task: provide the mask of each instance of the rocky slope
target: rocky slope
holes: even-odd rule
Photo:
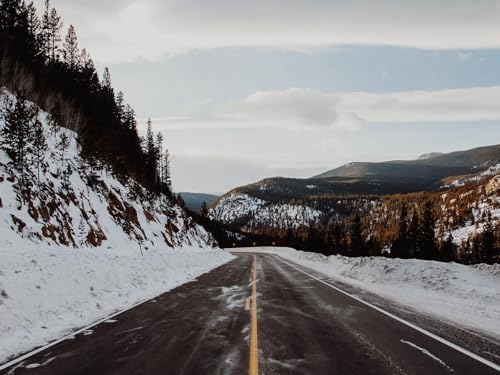
[[[150,194],[143,187],[133,180],[116,176],[104,165],[94,162],[90,163],[80,157],[78,137],[75,133],[50,123],[47,113],[39,112],[37,119],[41,122],[47,148],[41,158],[40,169],[30,150],[25,166],[15,165],[3,146],[0,150],[0,265],[0,363],[13,356],[62,337],[76,329],[163,293],[202,274],[232,259],[230,254],[218,248],[212,236],[185,214],[183,210],[166,198]],[[4,119],[0,119],[0,130],[5,128]],[[16,99],[13,95],[6,93],[10,99]],[[0,132],[0,145],[4,141]]]
[[[79,248],[94,247],[119,249],[132,247],[145,249],[152,248],[168,250],[182,245],[212,246],[214,242],[211,236],[184,214],[183,210],[166,199],[151,195],[139,184],[129,179],[119,179],[104,166],[92,165],[79,156],[78,138],[74,132],[58,127],[49,127],[46,113],[40,112],[39,119],[43,125],[47,146],[40,169],[30,158],[22,173],[14,167],[11,159],[4,150],[0,150],[0,240],[2,247],[14,245],[19,242],[28,241],[43,245]],[[61,151],[61,143],[63,138],[67,138],[67,147]],[[0,128],[4,125],[0,119]]]

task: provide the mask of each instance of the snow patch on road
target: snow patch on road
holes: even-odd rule
[[[233,286],[229,287],[221,287],[221,293],[220,298],[224,300],[226,304],[227,309],[231,310],[240,309],[244,306],[247,292],[240,286]]]

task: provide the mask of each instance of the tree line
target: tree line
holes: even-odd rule
[[[154,193],[166,193],[171,196],[171,186],[168,151],[164,149],[162,135],[153,135],[154,143],[149,139],[150,133],[144,138],[139,137],[137,130],[137,122],[134,110],[125,100],[122,92],[115,93],[108,68],[104,68],[103,78],[99,77],[92,59],[85,48],[80,48],[76,31],[73,25],[69,25],[63,39],[63,21],[57,10],[51,6],[50,0],[45,1],[42,17],[38,16],[36,8],[32,2],[28,3],[23,0],[0,0],[0,43],[2,47],[0,58],[0,77],[1,85],[16,93],[20,99],[13,109],[8,111],[34,125],[36,121],[31,109],[23,114],[21,106],[30,107],[24,102],[31,101],[53,116],[54,121],[78,133],[82,156],[96,166],[109,166],[115,173],[133,178]],[[16,150],[10,149],[10,154],[15,157],[18,164],[23,162],[24,144],[30,143],[22,141],[15,146]],[[23,134],[20,127],[16,138]]]
[[[266,223],[254,222],[245,217],[230,224],[234,229],[244,229],[245,233],[260,237],[262,241],[257,243],[264,245],[276,244],[314,252],[320,252],[326,255],[363,256],[383,256],[406,259],[411,258],[444,261],[453,261],[467,264],[500,262],[500,222],[494,220],[491,210],[481,210],[477,209],[488,200],[491,209],[498,209],[498,203],[494,197],[486,193],[484,183],[475,182],[465,186],[441,192],[427,192],[378,196],[335,196],[321,197],[315,196],[308,200],[284,201],[289,204],[306,205],[325,213],[320,220],[309,225],[303,225],[292,228],[279,224],[279,217]],[[460,240],[453,238],[454,231],[464,227],[469,228],[470,234],[462,235]]]

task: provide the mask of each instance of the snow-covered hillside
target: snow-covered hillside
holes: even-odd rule
[[[47,113],[40,112],[37,117],[41,124],[47,148],[41,156],[41,163],[37,163],[34,155],[28,153],[24,168],[16,167],[3,146],[0,150],[0,317],[0,363],[10,356],[30,349],[110,314],[178,286],[232,259],[230,254],[217,248],[212,236],[186,216],[183,210],[166,199],[152,196],[141,186],[130,179],[118,178],[102,166],[92,165],[80,157],[77,136],[74,132],[54,126]],[[0,118],[0,130],[5,128],[5,121]],[[16,100],[11,94],[5,93],[10,99]],[[0,106],[5,104],[1,97]]]
[[[228,224],[238,222],[242,219],[249,219],[246,226],[250,227],[259,225],[271,228],[297,228],[301,226],[307,226],[311,223],[316,221],[322,216],[322,212],[302,204],[275,204],[241,193],[232,193],[221,198],[214,207],[209,210],[209,216],[212,220],[216,220]],[[246,230],[245,226],[241,229]]]
[[[104,168],[93,166],[79,157],[77,135],[72,131],[61,128],[49,127],[47,113],[40,112],[39,119],[43,125],[47,146],[39,172],[36,163],[28,157],[28,163],[23,174],[26,182],[23,186],[21,172],[15,169],[10,158],[4,150],[0,149],[0,231],[3,247],[16,246],[21,238],[42,245],[77,247],[97,247],[117,249],[141,248],[145,249],[152,248],[170,250],[175,246],[196,245],[203,247],[214,244],[213,239],[204,229],[197,225],[179,208],[166,200],[151,196],[140,185],[129,179],[119,181],[113,174]],[[69,143],[64,151],[61,145],[66,136]],[[0,119],[0,128],[5,124]],[[18,232],[17,236],[11,232]]]
[[[252,248],[252,250],[277,254],[283,258],[312,269],[336,280],[373,293],[407,306],[415,310],[432,315],[458,325],[481,331],[500,340],[500,265],[481,265],[468,266],[455,263],[448,263],[410,259],[392,259],[380,257],[368,257],[352,258],[340,256],[325,256],[320,254],[300,251],[294,249],[270,247],[266,248]]]
[[[365,196],[352,194],[344,196],[312,193],[298,198],[287,198],[276,193],[276,188],[270,194],[262,193],[262,186],[270,190],[270,184],[258,184],[236,189],[220,198],[209,212],[210,218],[233,226],[249,234],[261,234],[273,236],[286,234],[288,229],[298,229],[297,233],[305,227],[311,226],[319,233],[334,233],[337,229],[333,225],[341,224],[340,230],[347,234],[354,213],[359,213],[366,238],[374,236],[385,252],[392,247],[399,225],[399,217],[403,204],[409,209],[408,224],[414,213],[420,218],[426,202],[431,202],[435,224],[435,232],[438,245],[444,242],[451,233],[454,244],[458,247],[455,260],[467,262],[475,262],[479,260],[479,252],[475,247],[473,251],[469,249],[482,234],[487,223],[495,231],[500,222],[500,165],[494,165],[474,178],[466,177],[458,185],[443,187],[439,191]],[[334,253],[347,249],[337,246],[328,249]],[[332,242],[331,236],[326,240]],[[314,190],[312,185],[307,189]]]
[[[484,229],[486,216],[491,213],[492,222],[496,225],[500,220],[500,166],[498,165],[489,169],[488,172],[482,175],[482,179],[477,181],[484,181],[479,187],[474,185],[467,191],[461,194],[457,197],[451,196],[447,193],[442,193],[441,198],[442,222],[446,223],[452,228],[451,233],[456,244],[460,244],[468,240],[469,237],[477,233],[482,233]],[[461,225],[454,225],[453,219],[450,215],[458,204],[469,201],[466,206],[470,211],[469,219]],[[474,199],[470,199],[469,196],[474,196]],[[467,186],[465,183],[460,186]]]
[[[447,185],[444,185],[443,188],[463,186],[469,183],[481,181],[488,178],[492,176],[496,176],[500,174],[500,163],[492,165],[486,170],[474,176],[457,179]]]

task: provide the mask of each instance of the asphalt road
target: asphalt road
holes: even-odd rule
[[[186,284],[141,305],[89,330],[26,359],[5,370],[1,374],[174,374],[178,375],[187,374],[336,374],[498,374],[497,370],[480,358],[471,358],[470,353],[419,330],[336,289],[306,269],[286,262],[276,256],[264,254],[239,254],[236,259],[190,283]]]

